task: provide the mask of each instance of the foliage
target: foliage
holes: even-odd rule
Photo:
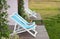
[[[28,21],[28,15],[25,13],[24,8],[24,0],[18,0],[18,14],[24,18],[24,19]]]
[[[28,21],[29,19],[27,14],[25,13],[21,15],[23,16],[22,17],[26,20]]]
[[[14,35],[9,37],[8,39],[20,39],[19,35],[14,34]]]
[[[10,38],[6,38],[2,37],[2,39],[22,39],[18,36],[20,35],[15,34],[10,36],[8,37]]]
[[[60,14],[57,15],[52,17],[46,17],[46,19],[44,21],[46,28],[50,37],[50,39],[60,39]]]
[[[24,12],[24,1],[22,0],[18,0],[18,14],[22,16]]]
[[[9,35],[9,31],[8,26],[7,22],[8,24],[7,17],[7,10],[9,6],[8,6],[6,2],[8,1],[5,0],[0,0],[0,39],[3,37],[6,37],[6,39]]]

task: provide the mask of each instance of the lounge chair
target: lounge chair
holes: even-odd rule
[[[22,22],[23,20],[23,23],[28,24],[35,25],[36,26],[35,22],[30,23],[28,22],[24,19],[17,13],[14,14],[19,17]]]
[[[14,30],[13,32],[11,35],[15,34],[15,33],[18,34],[18,33],[26,32],[26,31],[29,32],[32,36],[36,37],[37,31],[35,29],[36,26],[35,26],[35,23],[33,23],[32,25],[28,25],[28,22],[24,20],[22,20],[23,18],[16,13],[10,16],[16,23],[14,28]],[[17,24],[20,25],[17,27]],[[30,31],[31,29],[33,32]],[[21,27],[22,27],[22,28]],[[33,33],[34,32],[34,33]]]
[[[35,12],[28,8],[27,10],[25,7],[25,12],[30,15],[30,18],[32,16],[36,18],[38,17],[35,15],[37,15],[36,12]]]

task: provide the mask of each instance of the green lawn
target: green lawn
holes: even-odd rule
[[[44,21],[46,28],[50,37],[50,39],[60,39],[60,14],[58,15],[57,15],[53,17],[47,17]]]
[[[47,29],[48,34],[50,38],[51,39],[60,39],[60,16],[57,17],[58,14],[60,14],[60,0],[48,0],[50,1],[46,0],[37,0],[33,1],[35,0],[30,0],[29,2],[29,6],[30,8],[38,13],[40,13],[40,14],[42,17],[44,21],[46,29]]]
[[[43,2],[37,1],[33,2],[35,1],[31,1],[30,0],[29,5],[30,8],[38,13],[40,13],[40,14],[44,19],[46,15],[47,17],[47,15],[50,16],[55,15],[60,13],[60,2]]]

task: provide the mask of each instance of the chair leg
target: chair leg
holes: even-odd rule
[[[32,29],[35,33],[34,34],[29,30],[25,29],[25,30],[21,32],[22,31],[18,32],[20,31],[17,32],[18,29],[19,30],[21,29],[17,28],[17,24],[15,24],[14,30],[12,34],[10,35],[18,34],[16,33],[21,33],[26,31],[30,33],[32,36],[36,37],[37,31],[35,31],[36,26]],[[17,29],[17,30],[16,30],[16,29]]]
[[[16,31],[17,24],[16,22],[13,33],[17,32]]]
[[[36,37],[37,31],[33,30],[35,32],[34,35],[31,31],[27,30],[32,36]]]
[[[30,31],[31,35],[33,35],[35,38],[37,33],[39,33],[35,30],[37,25],[35,25],[35,27],[31,30],[35,32],[34,34],[31,32]]]
[[[10,34],[10,36],[14,35],[16,32],[16,28],[17,24],[15,24],[14,28],[13,33]]]
[[[39,33],[35,30],[32,30],[35,32],[34,36],[35,34],[35,38],[37,33]]]

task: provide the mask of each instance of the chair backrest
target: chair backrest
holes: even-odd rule
[[[16,23],[25,28],[30,28],[34,26],[29,26],[21,21],[21,19],[17,16],[16,15],[17,14],[12,15],[11,17]]]
[[[16,17],[17,15],[19,19],[20,17],[21,21],[23,21],[26,25],[28,22],[17,13],[15,13]]]
[[[25,11],[28,15],[29,14],[34,17],[37,18],[36,15],[37,14],[33,11],[29,9],[25,9]]]

